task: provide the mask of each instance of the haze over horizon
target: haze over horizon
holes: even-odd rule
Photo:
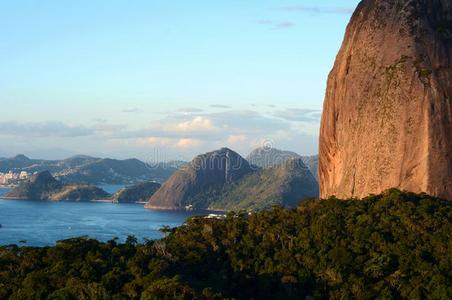
[[[135,157],[148,161],[180,159],[189,160],[196,154],[227,146],[245,156],[252,149],[267,143],[305,155],[317,153],[319,124],[327,77],[341,43],[347,23],[358,1],[347,0],[315,1],[230,1],[221,4],[208,1],[193,1],[174,4],[167,1],[119,1],[97,2],[87,1],[30,1],[0,3],[0,32],[3,37],[1,45],[0,104],[4,112],[0,125],[0,156],[13,156],[19,153],[36,158],[58,159],[77,154],[119,158]]]

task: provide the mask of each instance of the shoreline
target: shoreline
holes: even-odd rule
[[[116,203],[112,201],[114,200],[108,199],[93,199],[95,200],[82,201],[71,201],[73,202],[86,202],[103,203]],[[62,200],[65,201],[70,201],[72,200]]]
[[[226,214],[230,211],[226,210],[205,208],[206,209],[188,209],[176,207],[170,207],[148,206],[144,205],[148,202],[114,202],[113,200],[109,199],[84,200],[53,200],[49,199],[45,200],[40,200],[24,198],[12,197],[6,197],[0,196],[0,200],[12,201],[16,200],[17,201],[44,202],[50,202],[55,203],[64,202],[87,203],[99,203],[122,204],[128,204],[143,205],[144,209],[153,211],[168,212],[193,212],[200,211],[207,212],[215,214],[215,213],[220,214]]]
[[[212,209],[207,208],[203,209],[188,209],[176,207],[170,207],[150,206],[144,206],[144,208],[150,210],[154,211],[158,211],[177,212],[177,211],[182,212],[192,212],[201,211],[215,213],[220,213],[225,214],[229,212],[228,210]]]
[[[4,196],[0,196],[0,200],[23,200],[28,201],[29,199],[21,197],[12,197]],[[43,200],[39,200],[37,201],[41,201]],[[32,200],[35,201],[37,200]]]

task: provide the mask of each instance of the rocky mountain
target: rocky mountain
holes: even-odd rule
[[[49,199],[51,194],[62,189],[64,185],[59,181],[54,178],[49,171],[45,171],[40,173],[35,174],[27,181],[22,183],[4,195],[5,198],[24,199],[41,200],[45,200]]]
[[[372,193],[376,194],[393,187],[412,192],[424,192],[445,199],[452,199],[452,5],[452,0],[365,0],[360,3],[347,28],[345,38],[329,77],[321,124],[319,168],[321,194],[323,198],[333,195],[343,198],[367,196]]]
[[[45,200],[60,201],[64,200],[71,201],[85,201],[109,198],[111,196],[104,191],[94,186],[86,185],[65,185],[53,177],[49,171],[45,171],[33,175],[28,181],[22,183],[17,187],[13,188],[10,192],[1,197],[6,199],[29,200]]]
[[[293,159],[301,158],[301,156],[295,152],[280,150],[281,149],[261,147],[260,148],[254,149],[246,158],[250,164],[263,168],[269,168],[281,165],[288,160]]]
[[[187,166],[173,175],[150,199],[145,207],[155,209],[183,209],[188,206],[199,209],[239,210],[244,209],[257,210],[267,208],[273,205],[294,206],[304,198],[318,196],[319,190],[317,182],[301,159],[290,159],[277,166],[264,169],[252,168],[248,162],[238,154],[226,147],[197,157]]]
[[[319,197],[319,187],[317,182],[306,165],[304,164],[302,159],[290,159],[274,167],[259,170],[248,175],[237,182],[225,187],[217,197],[212,197],[216,200],[209,206],[209,209],[232,210],[259,210],[268,209],[275,205],[286,207],[296,207],[304,198]]]
[[[287,151],[274,148],[269,148],[261,147],[254,150],[247,156],[247,160],[249,161],[251,165],[257,166],[263,168],[269,168],[278,166],[289,160],[293,159],[297,159],[302,158],[303,162],[309,169],[312,174],[318,182],[318,155],[308,156],[302,156],[296,153],[291,151]]]
[[[18,155],[16,157],[0,160],[0,172],[6,172],[11,171],[15,172],[26,171],[30,173],[38,172],[49,171],[57,178],[63,182],[72,183],[78,183],[99,184],[103,183],[110,184],[128,184],[152,180],[153,181],[163,182],[168,178],[186,162],[175,161],[152,164],[145,163],[136,159],[119,160],[113,159],[104,159],[81,155],[75,156],[62,160],[49,160],[31,159],[23,155]]]
[[[317,155],[313,155],[311,156],[302,156],[301,158],[306,166],[308,167],[314,177],[316,178],[317,182],[319,182],[318,171],[318,166],[319,156]]]
[[[112,197],[112,201],[116,203],[134,203],[147,202],[152,196],[161,186],[161,184],[154,182],[145,182],[124,188],[120,190]]]
[[[192,162],[184,167],[167,180],[162,186],[150,199],[146,206],[147,208],[160,209],[183,209],[188,205],[192,205],[198,208],[208,207],[210,200],[202,197],[203,193],[210,188],[215,187],[220,187],[238,180],[247,174],[253,172],[253,170],[247,161],[235,152],[227,148],[222,149],[197,156]]]

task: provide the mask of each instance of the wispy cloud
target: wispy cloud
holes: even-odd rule
[[[223,140],[232,135],[248,135],[252,136],[273,134],[286,129],[288,124],[283,120],[263,115],[257,112],[250,110],[227,110],[229,111],[197,114],[196,116],[179,114],[169,115],[153,126],[136,130],[128,130],[116,132],[112,134],[112,138],[136,138],[155,137],[176,139],[187,138],[215,141]]]
[[[232,107],[227,105],[217,104],[212,104],[214,105],[210,105],[209,107],[214,108],[227,109],[231,109]]]
[[[266,25],[273,29],[284,29],[296,26],[296,23],[291,21],[284,21],[266,20],[258,20],[257,23],[262,25]]]
[[[21,137],[77,137],[93,135],[95,132],[95,129],[81,126],[75,126],[67,125],[61,122],[54,122],[50,122],[34,123],[0,122],[0,135],[9,135]]]
[[[321,112],[314,110],[293,109],[281,110],[272,109],[265,113],[260,110],[233,110],[220,106],[221,110],[206,110],[202,112],[186,114],[178,113],[167,113],[150,124],[137,127],[129,127],[124,124],[109,123],[105,120],[94,120],[89,124],[70,124],[59,121],[22,123],[18,122],[0,122],[0,136],[3,142],[8,145],[9,149],[21,149],[27,145],[37,145],[47,143],[49,138],[65,139],[63,144],[77,152],[100,156],[98,148],[104,148],[126,156],[132,153],[139,153],[148,159],[150,155],[157,156],[151,160],[163,159],[148,151],[160,151],[172,157],[183,155],[187,158],[199,153],[221,147],[228,146],[245,153],[269,140],[276,146],[292,150],[297,150],[301,153],[315,153],[317,145],[318,119]],[[262,106],[268,108],[267,104]]]
[[[296,26],[296,23],[295,22],[287,21],[282,21],[284,22],[279,22],[274,25],[274,28],[277,29],[281,29],[288,28]]]
[[[271,25],[275,22],[273,20],[261,19],[263,20],[258,20],[257,22],[258,24],[267,25]]]
[[[190,107],[183,107],[185,108],[181,108],[177,109],[177,112],[184,113],[196,113],[203,112],[204,110],[200,108]]]
[[[289,11],[300,12],[304,12],[318,14],[346,14],[348,15],[353,13],[354,9],[355,8],[349,7],[337,7],[317,6],[295,5],[290,5],[288,6],[283,6],[276,8],[279,10]]]
[[[121,111],[124,113],[137,113],[142,112],[142,110],[138,108],[128,108],[130,109],[125,109]]]
[[[273,116],[286,120],[296,122],[309,122],[316,123],[320,122],[321,114],[321,110],[301,109],[292,108],[292,109],[281,110],[273,112]]]

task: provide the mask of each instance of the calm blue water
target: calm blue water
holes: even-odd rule
[[[0,245],[15,244],[22,240],[27,241],[27,245],[34,246],[52,245],[59,240],[84,235],[104,241],[117,237],[123,242],[128,235],[135,235],[141,242],[144,238],[155,239],[162,236],[158,230],[164,225],[173,227],[181,225],[190,216],[207,214],[207,212],[180,212],[152,211],[144,209],[143,205],[129,204],[58,202],[44,202],[4,200],[0,200]],[[4,193],[6,189],[0,189],[0,195]]]

